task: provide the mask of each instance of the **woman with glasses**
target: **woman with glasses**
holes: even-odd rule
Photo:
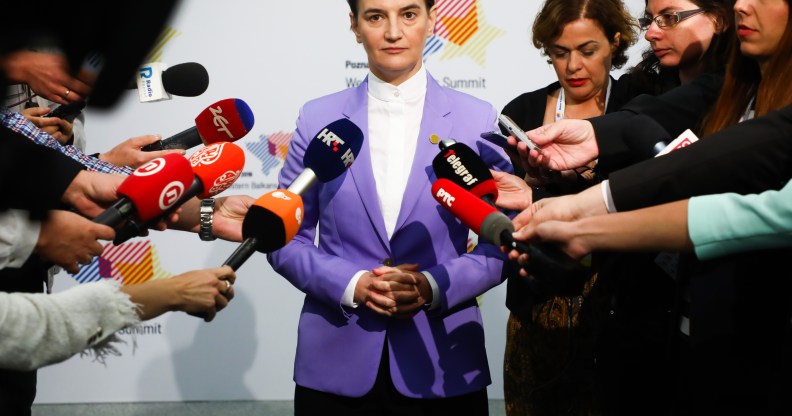
[[[722,71],[725,66],[728,53],[732,46],[735,32],[731,7],[734,1],[718,0],[647,0],[645,14],[639,21],[646,38],[651,47],[644,52],[642,61],[629,71],[633,83],[637,89],[653,94],[660,94],[672,88],[688,82],[705,73]]]

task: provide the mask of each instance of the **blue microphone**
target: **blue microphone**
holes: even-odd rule
[[[303,157],[304,171],[299,174],[287,189],[296,194],[301,195],[318,180],[322,182],[329,182],[342,174],[354,161],[362,146],[363,140],[363,133],[359,127],[349,120],[345,118],[334,121],[317,133],[308,145]]]

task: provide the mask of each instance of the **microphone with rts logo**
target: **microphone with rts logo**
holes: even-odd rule
[[[209,144],[220,141],[233,142],[245,136],[252,128],[254,124],[254,117],[250,108],[243,100],[236,98],[228,98],[216,102],[205,109],[195,118],[195,125],[171,137],[152,143],[141,148],[144,151],[152,151],[172,149],[187,149],[204,144]]]
[[[122,182],[116,192],[123,197],[92,220],[116,229],[126,220],[136,216],[137,221],[143,222],[153,219],[174,205],[193,181],[193,171],[187,159],[177,154],[170,154],[153,159],[135,170]]]
[[[264,195],[257,200],[244,217],[242,231],[244,241],[224,263],[236,271],[255,251],[268,253],[284,247],[296,234],[301,223],[304,209],[301,197],[317,180],[326,183],[342,175],[351,165],[359,153],[363,142],[363,133],[353,122],[344,118],[335,121],[326,126],[309,142],[303,157],[304,170],[300,173],[286,190],[277,190]]]

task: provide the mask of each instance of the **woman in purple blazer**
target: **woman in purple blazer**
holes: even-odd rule
[[[475,298],[503,281],[504,257],[496,246],[482,243],[467,253],[468,229],[432,198],[431,185],[436,179],[431,162],[440,150],[432,136],[468,144],[494,169],[513,170],[505,152],[478,139],[481,132],[496,130],[496,110],[491,104],[439,85],[423,68],[422,55],[426,39],[432,35],[437,13],[433,0],[349,0],[351,29],[368,54],[370,73],[361,85],[310,101],[302,107],[284,166],[279,175],[279,187],[287,187],[304,170],[303,157],[310,140],[330,122],[345,117],[361,128],[366,139],[356,160],[345,173],[328,183],[317,183],[302,195],[305,211],[301,230],[287,246],[267,256],[274,269],[306,294],[299,322],[294,378],[296,415],[395,412],[399,414],[488,414],[486,388],[491,382],[485,349],[483,323]]]

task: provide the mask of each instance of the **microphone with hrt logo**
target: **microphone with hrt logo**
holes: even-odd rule
[[[220,141],[233,142],[245,136],[252,128],[254,124],[254,117],[250,108],[243,100],[236,98],[229,98],[217,102],[204,109],[195,119],[195,125],[171,137],[152,143],[141,148],[144,151],[153,151],[171,149],[187,149],[204,144],[209,144]]]

